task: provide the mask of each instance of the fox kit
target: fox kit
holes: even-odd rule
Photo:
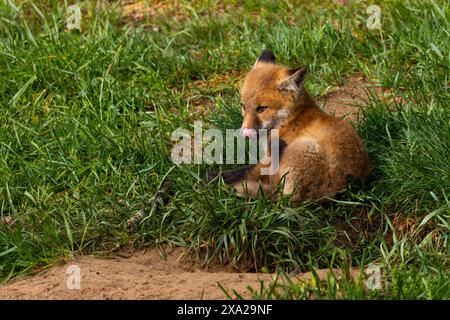
[[[291,69],[275,64],[275,58],[272,51],[265,49],[246,76],[240,92],[241,96],[243,121],[241,131],[247,138],[254,139],[259,129],[278,129],[279,143],[279,170],[269,175],[261,175],[261,169],[269,165],[261,163],[223,172],[222,176],[225,183],[233,185],[238,194],[256,196],[260,190],[269,195],[275,195],[278,186],[282,186],[282,194],[292,195],[294,200],[317,199],[334,194],[347,186],[349,178],[364,179],[370,168],[370,162],[361,140],[352,126],[345,121],[325,113],[317,105],[304,88],[307,66]],[[208,180],[212,179],[218,173],[209,173]]]

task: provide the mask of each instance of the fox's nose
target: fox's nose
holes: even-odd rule
[[[244,136],[248,138],[253,139],[257,137],[256,130],[251,128],[241,128],[241,131],[243,135]]]

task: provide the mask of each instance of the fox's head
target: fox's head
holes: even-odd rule
[[[302,104],[302,100],[307,94],[303,85],[307,72],[307,66],[291,69],[275,64],[275,56],[270,50],[265,49],[256,61],[251,71],[246,76],[241,91],[242,113],[244,118],[241,129],[244,136],[251,138],[255,138],[258,129],[271,129],[278,128],[286,124],[293,115],[297,114]]]

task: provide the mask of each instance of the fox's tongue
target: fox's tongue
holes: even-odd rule
[[[244,136],[248,138],[256,138],[256,131],[254,129],[244,128],[243,130],[242,128],[242,132],[243,136]]]

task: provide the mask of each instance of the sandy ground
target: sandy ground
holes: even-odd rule
[[[89,256],[76,257],[73,261],[44,270],[34,275],[18,278],[0,287],[0,299],[149,299],[212,299],[224,299],[227,297],[216,283],[221,283],[226,289],[234,289],[249,298],[247,284],[259,289],[259,280],[272,281],[272,276],[268,274],[231,272],[224,267],[215,267],[211,270],[206,270],[184,258],[184,249],[178,248],[162,257],[158,249],[150,249],[134,253],[131,257],[115,256],[104,258]],[[80,281],[75,280],[79,269]]]
[[[262,281],[267,285],[273,283],[276,275],[259,273],[239,273],[231,271],[229,267],[216,265],[207,270],[185,258],[185,250],[178,248],[162,257],[159,249],[150,249],[134,253],[131,257],[116,256],[105,258],[90,256],[77,257],[72,261],[41,271],[36,274],[17,278],[4,285],[0,286],[0,299],[36,299],[40,300],[79,299],[226,299],[227,297],[218,284],[222,285],[232,297],[236,298],[232,290],[236,290],[243,298],[252,298],[247,286],[259,290]],[[296,274],[294,281],[299,279],[308,280],[312,277],[310,273]],[[328,270],[318,270],[319,278],[325,278]],[[355,276],[359,275],[355,269]]]
[[[373,91],[380,97],[387,99],[391,98],[390,93],[387,89],[368,82],[362,74],[356,73],[345,80],[343,85],[337,88],[332,92],[316,98],[317,103],[328,113],[332,114],[338,117],[342,117],[351,122],[357,122],[361,106],[364,106],[367,102],[368,97],[367,95],[369,91]],[[400,101],[401,97],[395,97],[396,101]]]

